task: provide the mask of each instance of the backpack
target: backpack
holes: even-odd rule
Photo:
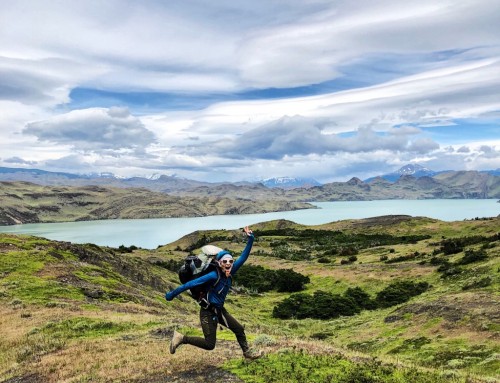
[[[185,258],[184,263],[178,271],[179,279],[182,284],[205,275],[215,270],[218,276],[217,280],[213,285],[217,284],[220,278],[220,271],[214,256],[219,252],[214,250],[223,250],[210,245],[209,245],[202,248],[203,253],[198,255],[190,255]],[[190,293],[193,299],[199,302],[201,301],[212,286],[205,284],[190,289]]]

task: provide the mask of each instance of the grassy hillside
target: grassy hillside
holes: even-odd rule
[[[499,379],[500,223],[499,219],[448,222],[403,216],[389,216],[362,220],[352,220],[308,227],[285,221],[266,222],[253,227],[257,238],[250,259],[236,278],[255,270],[274,274],[272,286],[279,284],[279,270],[293,269],[287,288],[298,273],[309,278],[300,292],[264,290],[263,281],[239,283],[227,302],[227,309],[244,324],[251,343],[267,352],[265,357],[252,363],[244,362],[231,332],[219,330],[216,350],[208,352],[183,345],[174,356],[168,353],[168,343],[174,327],[189,334],[200,334],[197,305],[186,293],[168,304],[163,298],[164,292],[177,284],[176,266],[188,252],[197,253],[202,245],[211,243],[239,254],[245,245],[241,231],[199,231],[154,250],[127,248],[117,249],[52,241],[35,237],[0,234],[0,382],[171,382],[175,381],[264,382],[495,382]],[[276,316],[276,307],[285,307],[295,296],[295,313],[285,320]],[[357,311],[346,315],[345,306],[353,303],[352,297],[359,298]],[[406,291],[400,287],[408,286],[427,286],[423,291]],[[353,287],[367,295],[352,295]]]
[[[63,186],[43,186],[25,182],[0,182],[0,198],[2,202],[0,209],[0,225],[9,225],[25,223],[60,222],[108,219],[128,219],[178,217],[190,217],[225,214],[241,214],[291,210],[311,208],[311,204],[282,201],[284,200],[260,201],[227,198],[221,197],[176,197],[161,193],[138,188],[106,188],[98,186],[69,187]]]

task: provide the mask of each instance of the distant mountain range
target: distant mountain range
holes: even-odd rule
[[[396,171],[391,173],[385,174],[378,176],[388,181],[392,182],[396,182],[401,176],[405,176],[410,175],[416,178],[425,177],[432,177],[439,173],[427,168],[417,164],[407,164]],[[370,182],[377,177],[372,177],[365,180],[365,182]]]
[[[433,177],[436,175],[444,173],[453,172],[453,170],[435,171],[417,164],[407,164],[396,171],[391,173],[385,174],[378,176],[388,181],[392,182],[396,182],[401,176],[405,176],[410,175],[416,178],[425,177]],[[500,176],[500,168],[495,170],[491,170],[479,171],[479,173],[484,173],[496,176]],[[369,182],[373,180],[378,177],[372,177],[365,180],[365,182]]]
[[[162,175],[155,175],[149,178],[141,177],[122,178],[110,173],[76,174],[60,172],[53,172],[37,169],[13,168],[0,167],[0,181],[21,181],[30,182],[46,186],[80,186],[95,185],[107,187],[112,187],[129,188],[133,187],[144,188],[154,191],[165,193],[202,186],[217,185],[206,182],[201,182],[172,176]]]
[[[314,179],[310,178],[305,178],[283,177],[278,177],[274,178],[270,178],[260,181],[263,185],[269,188],[275,188],[290,189],[302,187],[321,186],[322,184]]]
[[[110,173],[85,175],[57,172],[52,172],[36,169],[12,168],[0,168],[0,181],[25,181],[46,186],[84,186],[93,185],[105,187],[134,188],[143,188],[148,190],[177,196],[196,197],[220,197],[243,200],[304,201],[366,200],[395,199],[469,198],[500,198],[500,169],[488,171],[445,171],[437,172],[416,164],[409,164],[394,172],[373,177],[363,181],[356,177],[346,182],[333,182],[322,185],[314,179],[286,177],[272,178],[253,183],[248,182],[230,183],[213,183],[196,181],[167,175],[155,175],[149,178],[141,177],[119,178]]]

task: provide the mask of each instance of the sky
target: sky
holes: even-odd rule
[[[181,1],[127,0],[51,0],[0,0],[0,166],[30,168],[82,174],[108,172],[123,177],[165,174],[202,181],[217,182],[251,181],[276,177],[305,177],[322,182],[345,181],[355,176],[362,179],[394,171],[411,162],[435,170],[491,170],[500,168],[500,1],[488,0],[353,1],[319,0],[185,0]]]

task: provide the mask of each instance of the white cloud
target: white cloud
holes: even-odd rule
[[[59,144],[70,145],[77,151],[81,150],[85,152],[118,151],[125,149],[133,149],[138,150],[155,142],[154,134],[145,128],[139,119],[132,116],[126,108],[93,108],[84,110],[77,110],[42,121],[29,123],[23,131],[24,134],[33,135],[41,141]]]
[[[35,161],[28,161],[16,156],[14,157],[3,159],[4,162],[8,164],[21,165],[28,166],[32,166],[37,164],[37,162]]]
[[[338,76],[342,66],[351,60],[374,54],[433,52],[481,47],[487,46],[498,54],[498,37],[500,29],[495,19],[500,7],[489,2],[464,1],[459,4],[449,1],[420,1],[415,3],[386,1],[379,2],[359,1],[355,3],[332,4],[331,8],[315,14],[309,14],[292,24],[263,28],[248,39],[240,48],[242,76],[245,81],[254,86],[265,86],[286,87],[306,85],[330,80]]]
[[[498,143],[488,139],[464,137],[459,147],[449,146],[458,142],[443,135],[440,127],[459,125],[461,120],[487,121],[491,128],[498,121],[500,74],[500,3],[483,0],[426,0],[409,4],[390,0],[347,2],[290,0],[285,7],[281,1],[244,2],[187,0],[182,2],[98,0],[45,2],[22,0],[3,3],[0,15],[0,147],[4,164],[14,159],[41,164],[133,174],[159,169],[207,178],[226,177],[235,180],[251,176],[246,171],[268,176],[315,172],[322,179],[346,175],[350,172],[365,174],[385,166],[397,166],[418,159],[438,166],[499,167]],[[235,100],[246,91],[263,89],[262,98],[251,101],[222,102],[179,112],[168,102],[179,97],[211,97],[219,95]],[[81,106],[73,105],[72,90],[83,88],[102,93],[121,92],[121,96],[103,106],[99,98],[81,100]],[[144,115],[149,100],[133,103],[134,92],[167,93],[165,105],[155,106],[156,115]],[[265,95],[279,89],[299,86],[319,95],[266,99]],[[323,81],[344,91],[320,91]],[[359,84],[347,89],[343,81]]]
[[[381,150],[419,152],[426,152],[439,148],[438,144],[427,138],[420,138],[414,141],[409,138],[421,131],[414,128],[391,129],[387,134],[379,134],[370,127],[358,128],[352,135],[345,137],[332,133],[324,133],[333,124],[325,118],[305,118],[301,116],[293,117],[284,117],[276,121],[248,131],[232,139],[223,139],[217,142],[213,142],[209,145],[201,145],[190,148],[192,152],[205,153],[216,152],[222,157],[238,159],[246,158],[257,159],[268,159],[279,160],[289,156],[316,154],[320,155],[331,154],[338,152],[346,152],[355,153]]]

